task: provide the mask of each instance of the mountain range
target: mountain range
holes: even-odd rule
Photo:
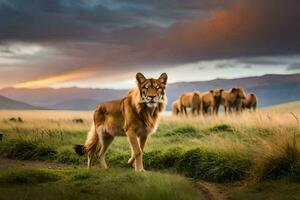
[[[30,110],[33,109],[37,109],[39,108],[22,102],[13,100],[6,97],[0,95],[0,109],[17,109],[21,110],[26,109]]]
[[[245,88],[246,92],[255,92],[259,99],[259,106],[262,107],[298,100],[300,100],[300,74],[280,75],[268,74],[270,75],[232,79],[217,79],[209,81],[181,82],[173,83],[169,84],[167,88],[168,104],[167,109],[170,109],[172,102],[182,93],[188,91],[206,91],[213,88],[220,88],[229,89],[236,86],[241,86]],[[32,89],[26,88],[6,88],[0,89],[0,95],[10,98],[13,101],[24,102],[24,107],[29,106],[34,108],[55,109],[78,110],[90,110],[95,108],[99,102],[121,98],[127,94],[127,90],[81,88],[72,87],[70,88],[63,88],[59,89],[47,88]],[[10,109],[14,106],[6,106],[0,100],[0,108]]]

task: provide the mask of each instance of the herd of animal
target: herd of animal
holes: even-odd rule
[[[256,94],[252,93],[246,94],[244,88],[240,87],[235,87],[229,90],[219,89],[214,89],[204,92],[195,91],[193,92],[186,92],[180,95],[178,99],[173,102],[172,106],[172,110],[174,115],[188,115],[188,108],[190,111],[193,115],[199,115],[203,114],[204,115],[211,114],[218,115],[220,106],[223,106],[225,114],[235,112],[240,112],[246,109],[255,111],[257,108],[258,100]]]

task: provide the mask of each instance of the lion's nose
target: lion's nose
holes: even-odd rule
[[[157,96],[155,95],[149,95],[148,97],[152,99],[153,99]]]

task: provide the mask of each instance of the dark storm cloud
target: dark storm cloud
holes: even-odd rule
[[[155,34],[157,29],[167,26],[177,21],[191,19],[203,15],[200,10],[194,11],[186,5],[195,4],[196,6],[196,1],[189,0],[184,4],[178,0],[164,0],[160,1],[156,0],[95,0],[93,1],[79,0],[74,1],[68,0],[0,0],[0,41],[17,41],[38,42],[67,40],[76,41],[94,41],[103,42],[101,41],[115,42],[111,32],[126,32],[128,29],[130,34],[136,28],[137,34],[141,33],[146,36]],[[202,11],[206,12],[211,9],[211,4],[206,0],[201,3]],[[116,40],[122,42],[127,41],[126,35],[124,37],[117,37]],[[217,2],[220,0],[209,0],[213,2]]]
[[[176,6],[177,4],[177,7],[185,8],[189,9],[204,10],[219,9],[223,9],[231,5],[236,0],[201,0],[203,1],[195,0],[190,0],[182,1],[178,0]]]
[[[194,62],[198,60],[254,56],[284,54],[300,53],[300,17],[298,9],[300,6],[300,1],[294,0],[242,0],[237,2],[227,9],[213,11],[208,17],[193,21],[184,23],[179,23],[172,25],[162,39],[143,44],[143,48],[151,55],[151,59],[150,63],[155,64],[156,62],[165,63],[179,63]]]
[[[89,7],[83,4],[78,3],[72,6],[69,1],[51,0],[45,0],[41,1],[35,0],[13,0],[11,1],[2,1],[0,5],[0,27],[1,25],[0,38],[1,41],[9,40],[26,41],[33,42],[37,41],[70,40],[80,40],[84,41],[90,39],[101,38],[106,28],[113,24],[124,24],[129,23],[134,19],[130,19],[130,15],[126,15],[120,12],[118,14],[100,5],[93,7]]]
[[[202,1],[196,0],[144,0],[105,0],[101,2],[104,5],[110,5],[110,7],[115,8],[126,7],[147,8],[154,8],[163,10],[170,9],[176,9],[180,8],[191,9],[206,10],[225,7],[231,4],[234,0],[200,0]]]
[[[57,71],[61,68],[73,70],[95,70],[100,77],[106,69],[124,72],[153,68],[158,68],[206,60],[253,57],[266,55],[271,56],[281,54],[300,54],[300,17],[299,12],[300,0],[184,0],[70,0],[0,0],[0,45],[3,49],[0,58],[8,54],[13,56],[11,52],[7,52],[11,43],[20,42],[39,45],[44,49],[50,49],[51,51],[28,56],[26,65],[38,67],[45,70],[43,77],[51,71]],[[278,61],[250,60],[244,59],[242,64],[249,65],[259,63],[273,65]],[[21,67],[25,64],[15,64]],[[16,59],[20,56],[16,54]]]
[[[91,1],[79,0],[75,1],[69,0],[0,0],[0,41],[5,41],[9,40],[16,41],[24,41],[31,42],[69,40],[74,41],[105,41],[114,42],[114,35],[110,35],[111,32],[126,31],[132,32],[132,30],[137,29],[137,34],[141,33],[147,36],[154,33],[158,29],[160,24],[164,26],[164,21],[168,24],[172,23],[179,19],[190,19],[191,17],[198,16],[200,12],[189,12],[188,10],[176,8],[177,1],[129,1],[99,0]],[[118,37],[116,41],[122,41],[123,37]],[[124,41],[128,40],[124,35]]]

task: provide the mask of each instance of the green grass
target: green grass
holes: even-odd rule
[[[193,149],[188,151],[184,153],[180,159],[178,169],[186,175],[190,177],[196,178],[200,178],[206,180],[219,182],[226,181],[233,181],[240,180],[246,177],[247,173],[251,168],[251,161],[244,155],[240,155],[233,152],[231,153],[221,153],[223,152],[218,153],[204,149],[196,148],[198,149]]]
[[[198,129],[193,126],[189,125],[184,125],[182,126],[176,126],[173,128],[167,128],[167,130],[166,130],[162,128],[159,129],[158,133],[161,133],[156,135],[156,136],[173,137],[171,136],[180,137],[197,137],[199,132]]]
[[[45,172],[45,170],[34,169],[20,168],[17,168],[13,169],[3,170],[0,174],[0,184],[35,184],[47,182],[57,181],[59,178],[55,173],[51,172]]]
[[[228,181],[239,180],[245,177],[246,173],[250,170],[251,165],[251,161],[244,156],[237,154],[234,152],[220,152],[202,147],[202,148],[185,149],[179,148],[170,148],[162,150],[153,150],[144,153],[144,164],[146,169],[154,170],[169,169],[186,175],[193,178],[200,178],[211,181]],[[60,163],[73,164],[77,165],[86,163],[86,156],[80,157],[71,150],[67,148],[58,152],[56,152],[54,148],[41,146],[38,142],[26,140],[11,140],[0,147],[0,153],[6,157],[9,158],[25,160],[42,160],[55,161]],[[127,164],[127,161],[130,156],[129,152],[119,153],[118,154],[110,152],[107,159],[109,164],[114,167],[122,167],[127,168],[132,167]]]
[[[70,164],[78,169],[51,170],[27,168],[17,168],[0,171],[0,198],[11,197],[11,199],[36,199],[41,196],[48,199],[175,199],[191,199],[200,198],[199,194],[183,176],[195,179],[202,179],[216,183],[222,183],[223,190],[227,191],[232,199],[298,199],[299,195],[295,188],[299,186],[300,176],[300,127],[297,121],[299,114],[265,112],[247,113],[238,116],[222,117],[189,118],[163,117],[159,125],[157,132],[149,137],[143,157],[145,169],[153,172],[137,173],[126,163],[130,156],[130,148],[126,137],[115,138],[107,153],[107,160],[110,170],[100,170],[96,161],[92,170],[88,171],[82,168],[86,163],[86,156],[81,157],[75,154],[73,148],[73,144],[83,144],[90,125],[88,118],[83,118],[83,123],[74,123],[73,119],[77,119],[80,113],[74,113],[77,117],[66,119],[56,119],[56,110],[54,119],[33,119],[27,118],[28,113],[21,116],[24,122],[10,122],[7,117],[0,122],[0,132],[4,132],[4,137],[0,145],[0,156],[22,160],[37,160]],[[20,115],[12,115],[13,118]],[[180,174],[174,175],[164,173]]]
[[[293,116],[289,114],[283,118],[283,114],[277,115],[245,113],[245,115],[233,116],[221,118],[163,118],[159,124],[157,132],[149,137],[143,158],[146,170],[165,170],[183,174],[189,177],[202,179],[217,182],[241,181],[250,179],[257,181],[285,176],[295,176],[299,181],[300,161],[299,150],[300,128]],[[23,115],[24,123],[18,123],[10,122],[6,120],[0,121],[0,131],[5,133],[4,138],[0,146],[0,155],[9,158],[24,160],[39,160],[78,165],[85,165],[87,158],[76,155],[73,149],[73,144],[83,144],[89,127],[88,120],[84,119],[83,123],[74,123],[73,119],[57,119],[34,121],[29,120]],[[107,160],[109,167],[132,168],[126,163],[130,156],[130,148],[126,137],[119,137],[114,140],[107,153]],[[98,165],[97,158],[93,165]],[[295,139],[293,144],[293,135]]]
[[[271,180],[265,181],[258,183],[253,184],[235,185],[230,184],[224,185],[219,185],[219,186],[222,190],[226,192],[231,200],[239,200],[243,199],[252,200],[264,200],[268,199],[277,200],[295,200],[300,199],[300,192],[299,188],[300,186],[298,182],[293,182],[289,180],[284,179],[281,179],[277,180]]]
[[[235,131],[234,128],[227,124],[218,124],[210,128],[208,128],[209,133],[210,132],[233,132]]]
[[[0,175],[0,199],[42,199],[70,199],[102,199],[113,200],[117,199],[140,200],[144,200],[159,199],[164,200],[171,199],[186,200],[203,199],[198,190],[194,188],[191,182],[180,176],[176,175],[172,175],[153,172],[137,173],[131,170],[121,169],[114,169],[104,170],[96,169],[88,170],[80,168],[76,169],[68,169],[58,170],[26,168],[16,168],[1,170]]]
[[[50,146],[45,146],[38,142],[40,141],[30,140],[11,140],[1,145],[3,146],[0,147],[0,151],[2,155],[8,158],[18,159],[23,160],[53,160],[55,157],[57,153],[54,149],[54,148]]]

